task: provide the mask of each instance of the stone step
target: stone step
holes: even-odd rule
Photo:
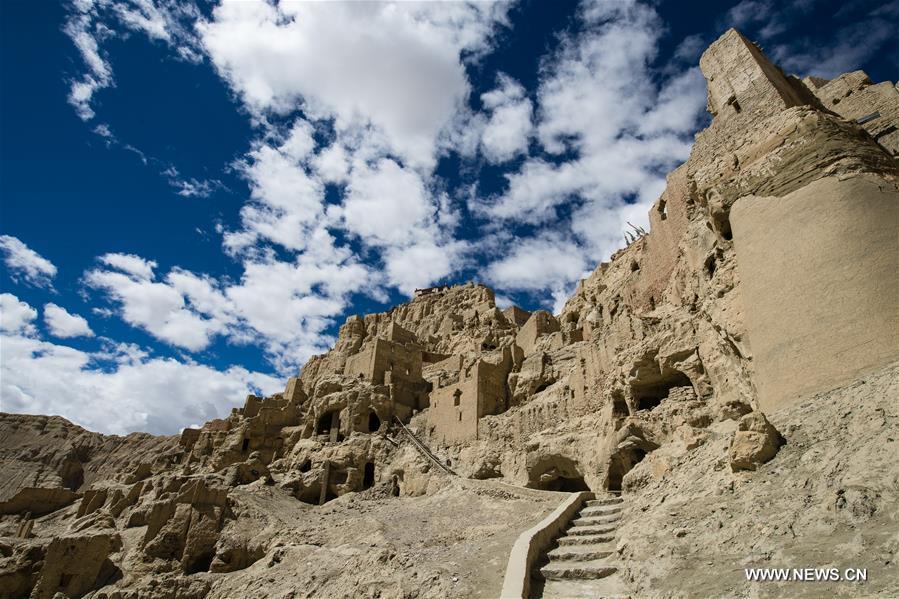
[[[543,599],[631,599],[635,597],[616,574],[603,579],[585,580],[547,580],[543,582],[542,590],[539,596]],[[533,588],[540,588],[536,584]]]
[[[615,523],[620,520],[621,516],[614,514],[607,516],[582,516],[572,521],[573,526],[592,526]]]
[[[580,514],[581,516],[594,515],[603,515],[622,514],[624,509],[622,504],[618,504],[614,505],[599,506],[589,507],[585,507],[581,509]]]
[[[598,535],[606,535],[614,533],[617,527],[613,525],[604,525],[573,526],[566,531],[566,536]]]
[[[609,497],[605,498],[597,499],[587,501],[586,504],[588,507],[603,506],[617,505],[623,503],[623,499],[620,497]]]
[[[614,535],[609,534],[599,535],[594,534],[591,535],[565,536],[558,538],[557,542],[560,547],[564,546],[581,545],[599,545],[614,542]]]
[[[617,571],[617,567],[613,563],[602,560],[590,560],[588,561],[553,561],[540,569],[541,574],[548,580],[585,579],[599,579],[604,578],[613,574]]]
[[[560,546],[546,554],[551,562],[559,560],[568,561],[580,561],[601,560],[613,554],[612,545],[571,545],[567,546]]]

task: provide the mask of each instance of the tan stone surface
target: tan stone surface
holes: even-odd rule
[[[852,177],[827,177],[780,198],[743,197],[734,204],[732,214],[737,260],[745,300],[747,325],[751,335],[759,403],[765,412],[801,400],[805,396],[835,387],[899,357],[899,185],[869,174]]]

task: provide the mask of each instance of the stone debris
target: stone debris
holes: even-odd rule
[[[697,135],[689,160],[669,174],[666,188],[649,213],[650,229],[628,231],[628,244],[582,280],[560,314],[497,307],[493,291],[479,283],[418,289],[411,300],[382,313],[348,317],[330,351],[310,359],[280,394],[249,398],[229,415],[169,438],[136,433],[122,438],[88,432],[58,417],[0,414],[0,597],[190,598],[248,596],[495,597],[510,548],[518,534],[552,511],[567,491],[622,495],[589,502],[534,573],[544,596],[741,596],[757,592],[737,574],[789,547],[790,565],[836,562],[848,553],[882,556],[884,573],[867,588],[872,596],[899,583],[887,570],[896,545],[873,528],[897,517],[895,446],[895,385],[896,319],[899,200],[899,93],[892,82],[874,84],[860,70],[829,81],[788,76],[736,30],[728,30],[701,57],[712,122]],[[758,514],[760,505],[779,506],[771,517]],[[812,530],[830,544],[811,547]]]

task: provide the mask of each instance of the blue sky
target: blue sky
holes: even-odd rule
[[[345,316],[382,310],[407,298],[416,287],[476,280],[493,286],[501,303],[558,310],[580,278],[620,246],[627,220],[638,224],[663,189],[665,174],[687,158],[693,134],[706,123],[704,82],[696,67],[700,52],[729,26],[737,26],[791,73],[829,77],[861,67],[876,81],[897,78],[899,1],[749,0],[715,3],[638,1],[383,4],[162,0],[43,2],[10,0],[0,3],[0,308],[3,411],[59,414],[96,431],[169,433],[228,413],[249,391],[276,392],[310,355],[327,350]]]

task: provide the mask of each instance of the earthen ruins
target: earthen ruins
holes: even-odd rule
[[[899,92],[893,82],[873,83],[859,70],[828,81],[787,75],[739,32],[729,29],[701,57],[712,123],[697,135],[689,160],[668,175],[667,187],[649,213],[651,227],[582,280],[560,314],[497,307],[493,291],[477,283],[416,290],[413,299],[387,312],[347,318],[331,351],[311,359],[281,394],[247,398],[243,409],[175,437],[111,437],[87,432],[57,417],[0,415],[0,597],[234,597],[761,596],[894,596],[899,586],[895,521],[899,518],[896,456],[899,295]],[[824,566],[869,568],[866,586],[808,587],[749,583],[742,568]],[[548,517],[547,525],[526,538],[524,554],[516,553],[518,536]]]

